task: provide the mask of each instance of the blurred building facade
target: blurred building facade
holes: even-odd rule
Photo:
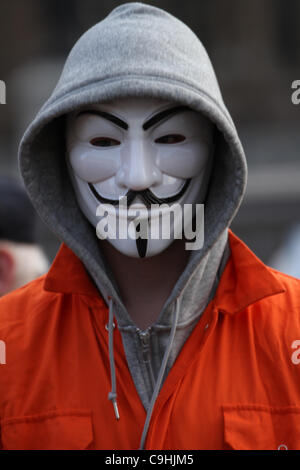
[[[271,262],[287,238],[290,230],[300,222],[300,107],[293,105],[291,99],[293,81],[300,78],[300,2],[296,0],[253,0],[249,2],[237,0],[214,0],[198,2],[191,0],[163,0],[144,2],[167,10],[189,25],[203,42],[213,62],[225,102],[235,122],[245,150],[249,166],[249,182],[246,197],[232,228],[264,262]],[[62,65],[70,49],[83,32],[106,16],[114,8],[125,1],[73,0],[28,0],[21,2],[1,0],[0,33],[1,48],[0,53],[0,78],[7,84],[7,104],[0,107],[0,174],[17,174],[17,150],[20,138],[26,127],[51,92],[59,76]],[[57,253],[58,241],[40,224],[40,240],[51,259]]]

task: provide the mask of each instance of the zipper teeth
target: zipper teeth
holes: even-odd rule
[[[152,366],[151,362],[150,345],[150,335],[151,327],[149,327],[145,330],[136,329],[139,336],[142,347],[142,353],[143,363],[145,364],[149,379],[149,380],[153,390],[155,385],[155,380]]]

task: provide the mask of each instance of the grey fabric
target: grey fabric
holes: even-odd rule
[[[122,334],[128,365],[141,400],[146,408],[149,404],[170,331],[176,301],[181,302],[177,329],[168,363],[166,375],[183,345],[215,291],[229,255],[227,240],[228,228],[240,205],[245,191],[247,173],[245,157],[235,127],[222,99],[215,74],[205,49],[193,32],[180,21],[161,9],[140,3],[127,3],[118,7],[81,37],[70,52],[55,90],[27,130],[19,147],[20,167],[27,190],[39,215],[48,226],[82,261],[105,299],[113,297],[117,322]],[[148,366],[141,355],[140,337],[120,297],[117,286],[101,253],[101,246],[95,232],[79,208],[68,174],[65,161],[65,114],[88,105],[128,97],[155,97],[186,105],[208,117],[216,126],[216,145],[213,171],[205,204],[205,236],[203,249],[192,252],[186,268],[178,280],[157,321],[151,328],[150,334],[152,382]]]

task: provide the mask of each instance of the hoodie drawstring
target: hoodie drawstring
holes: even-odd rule
[[[165,373],[168,361],[171,351],[177,327],[179,315],[179,299],[177,298],[174,312],[174,316],[171,330],[167,345],[154,389],[149,406],[144,426],[139,449],[143,450],[149,427],[155,403],[158,396]],[[118,421],[120,418],[117,402],[116,383],[116,374],[114,356],[113,335],[114,331],[113,312],[113,300],[109,297],[109,320],[108,324],[109,344],[109,358],[110,366],[111,386],[111,390],[108,395],[108,399],[112,402],[116,418]]]
[[[144,426],[140,444],[139,451],[144,449],[145,442],[149,428],[150,422],[152,415],[153,409],[160,390],[164,375],[166,370],[167,364],[171,351],[176,331],[179,315],[179,298],[177,298],[176,301],[174,316],[171,330],[167,345],[157,379],[151,399],[147,413],[146,420]]]
[[[114,356],[113,336],[114,332],[113,311],[113,300],[109,297],[109,321],[108,325],[109,345],[109,358],[110,366],[111,386],[111,390],[108,395],[108,399],[112,402],[114,409],[115,415],[117,420],[121,419],[120,418],[117,401],[116,382],[116,374]]]

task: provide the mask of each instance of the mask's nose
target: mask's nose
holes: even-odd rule
[[[150,145],[140,140],[135,140],[126,146],[122,154],[121,165],[116,174],[116,183],[118,186],[136,191],[140,191],[162,183],[162,174],[158,167],[155,164],[155,153],[150,147]]]

